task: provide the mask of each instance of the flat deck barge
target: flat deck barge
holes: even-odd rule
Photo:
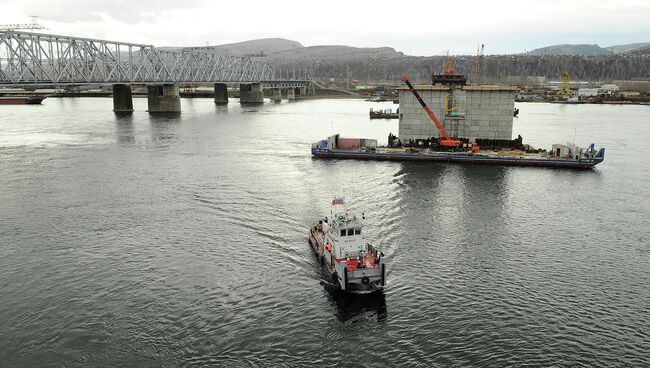
[[[545,151],[532,153],[516,150],[492,151],[436,151],[429,149],[399,148],[378,147],[372,144],[363,144],[374,140],[346,138],[346,147],[341,147],[336,144],[342,140],[337,136],[313,144],[311,150],[313,157],[324,159],[347,159],[393,161],[407,161],[440,162],[468,164],[478,164],[516,166],[549,167],[579,169],[589,169],[604,161],[605,147],[596,151],[593,144],[587,149],[582,149],[560,145],[555,145],[550,153]],[[350,146],[349,141],[360,142],[355,146]]]

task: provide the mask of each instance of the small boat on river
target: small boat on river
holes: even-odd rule
[[[398,119],[399,117],[399,108],[394,112],[391,110],[393,109],[374,110],[372,107],[369,112],[369,115],[370,119]]]
[[[344,198],[335,198],[332,202],[332,208],[330,217],[324,217],[316,224],[311,227],[309,233],[309,243],[318,257],[330,280],[321,282],[330,290],[358,294],[366,294],[383,290],[385,284],[386,270],[384,255],[373,246],[366,242],[364,226],[365,215],[352,215],[348,213]]]

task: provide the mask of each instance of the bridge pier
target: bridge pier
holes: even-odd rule
[[[214,86],[214,100],[215,104],[220,105],[228,104],[228,95],[227,84],[225,83],[215,83]]]
[[[245,104],[258,104],[263,103],[264,96],[261,83],[252,83],[248,84],[240,84],[240,103]]]
[[[115,84],[112,86],[113,94],[113,111],[117,113],[129,113],[134,111],[133,107],[132,94],[132,90],[130,85],[124,84]]]
[[[295,93],[295,89],[293,88],[288,88],[287,91],[287,97],[289,101],[294,101],[296,98]]]
[[[280,103],[282,99],[282,96],[281,89],[278,88],[273,90],[273,95],[271,99],[275,102]]]
[[[181,112],[181,108],[179,90],[177,86],[172,84],[165,84],[161,85],[147,85],[148,99],[148,112],[153,113],[177,113]]]

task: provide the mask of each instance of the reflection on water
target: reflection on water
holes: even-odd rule
[[[155,146],[161,148],[168,148],[179,136],[179,126],[181,122],[180,114],[170,113],[162,113],[158,114],[150,114],[149,120],[151,139]]]
[[[135,140],[133,125],[133,113],[121,113],[115,112],[115,121],[117,142],[121,145],[128,146],[134,144]]]
[[[339,292],[330,292],[328,295],[330,300],[336,307],[336,316],[339,321],[344,322],[351,320],[367,320],[376,319],[377,322],[385,322],[388,314],[384,292],[376,292],[364,295]]]

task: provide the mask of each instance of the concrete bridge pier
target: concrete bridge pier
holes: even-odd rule
[[[133,107],[132,94],[132,90],[130,85],[124,84],[115,84],[112,86],[113,94],[113,111],[117,113],[130,113],[134,111]]]
[[[261,83],[252,83],[248,84],[240,84],[240,103],[245,104],[258,104],[263,103],[264,96]]]
[[[273,90],[273,95],[271,99],[275,102],[280,103],[282,99],[282,96],[281,89],[278,88]]]
[[[299,88],[299,95],[303,96],[307,95],[307,87],[305,86]]]
[[[225,83],[215,83],[214,86],[214,100],[215,104],[219,105],[223,105],[228,104],[228,95],[227,84]]]
[[[147,85],[148,99],[148,112],[153,113],[177,113],[181,112],[181,108],[179,90],[178,86],[171,84],[165,84],[161,85]]]
[[[287,91],[287,97],[289,101],[294,101],[296,99],[295,90],[294,88],[288,88]]]

